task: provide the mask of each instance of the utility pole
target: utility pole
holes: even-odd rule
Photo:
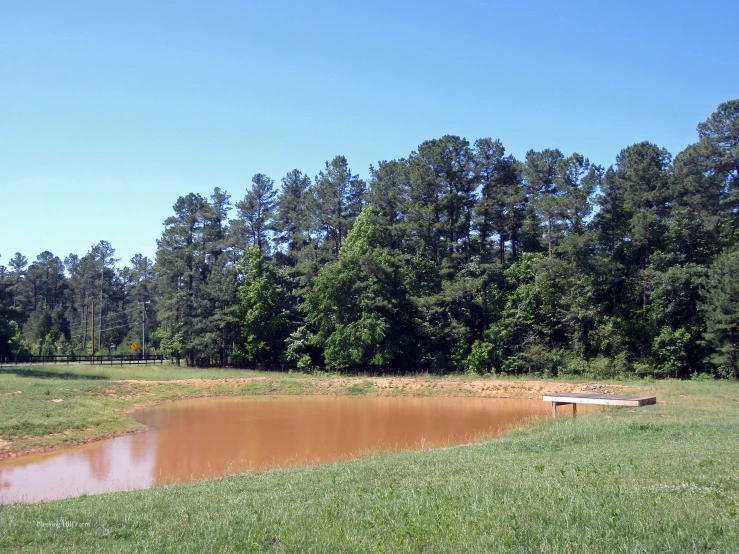
[[[145,361],[145,345],[146,317],[146,305],[150,302],[146,301],[139,301],[142,308],[142,356]]]
[[[83,353],[86,353],[87,336],[88,328],[88,314],[87,310],[85,310],[84,315],[84,325],[83,346],[83,350],[82,348]],[[93,320],[93,324],[94,326],[94,322]]]

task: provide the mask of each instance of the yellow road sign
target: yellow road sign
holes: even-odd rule
[[[137,349],[137,345],[135,342],[130,344],[130,348],[133,350],[136,350]]]

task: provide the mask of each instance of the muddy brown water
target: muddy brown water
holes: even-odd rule
[[[540,400],[503,399],[494,398],[273,396],[265,397],[209,398],[179,401],[142,410],[133,415],[150,430],[60,451],[22,457],[0,462],[0,503],[37,502],[81,495],[147,488],[160,485],[218,477],[229,474],[324,463],[375,453],[445,447],[494,438],[509,429],[549,415],[551,406]]]

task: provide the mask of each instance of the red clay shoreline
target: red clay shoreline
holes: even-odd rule
[[[174,384],[194,386],[205,390],[203,394],[188,394],[173,398],[167,398],[135,403],[121,411],[121,415],[128,417],[137,410],[180,400],[224,396],[308,395],[339,395],[348,394],[347,387],[372,385],[365,394],[379,396],[396,395],[419,396],[456,396],[533,399],[554,392],[576,392],[582,390],[583,383],[568,383],[559,381],[468,379],[437,379],[413,377],[313,377],[299,378],[311,384],[313,390],[296,392],[274,390],[252,394],[207,393],[208,389],[218,386],[229,385],[236,386],[254,382],[273,382],[275,377],[247,377],[243,378],[192,378],[173,380],[116,380],[114,386],[105,390],[109,394],[124,392],[128,385],[159,385]],[[124,430],[82,440],[69,441],[51,445],[17,450],[12,449],[0,452],[0,461],[35,454],[50,452],[146,431],[148,426],[140,429]],[[608,385],[619,392],[631,388],[624,385]]]

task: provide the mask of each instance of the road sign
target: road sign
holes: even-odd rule
[[[138,346],[136,342],[130,344],[130,348],[133,350],[136,350]]]

